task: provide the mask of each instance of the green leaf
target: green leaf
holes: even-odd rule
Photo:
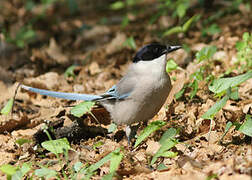
[[[217,33],[220,33],[221,31],[221,30],[217,24],[212,24],[210,27],[206,28],[203,29],[202,34],[203,36],[208,35],[213,35]]]
[[[243,38],[241,38],[245,41],[248,41],[250,37],[249,33],[247,32],[246,31],[243,35]]]
[[[204,60],[208,60],[216,53],[217,49],[217,47],[215,46],[208,46],[203,48],[198,52],[196,54],[196,58],[198,61],[199,62],[203,61]]]
[[[178,143],[174,138],[178,133],[178,130],[174,128],[169,128],[162,136],[160,140],[159,139],[159,143],[161,146],[157,152],[153,157],[151,163],[151,165],[153,165],[159,157],[174,157],[178,154],[170,151],[167,151]]]
[[[183,87],[179,92],[175,94],[175,99],[177,100],[182,97],[185,91],[186,87]]]
[[[23,48],[25,44],[26,43],[33,39],[36,35],[35,31],[34,31],[30,25],[26,25],[22,27],[21,27],[19,31],[17,33],[15,38],[10,40],[10,41],[15,43],[18,47]]]
[[[68,140],[65,138],[61,138],[63,139],[59,139],[53,140],[45,141],[41,144],[43,148],[44,148],[49,151],[55,154],[64,153],[62,152],[67,151],[71,148],[70,147]]]
[[[161,145],[166,143],[167,139],[169,139],[174,138],[177,134],[178,133],[177,129],[173,128],[169,128],[162,136],[160,140],[159,141],[159,142]]]
[[[32,163],[24,163],[21,168],[20,170],[21,170],[23,174],[25,174],[31,169]]]
[[[111,156],[110,163],[110,173],[114,173],[118,168],[120,164],[122,159],[123,159],[123,154],[119,152],[113,152]]]
[[[185,13],[186,13],[187,7],[184,3],[180,3],[176,9],[177,13],[179,17],[180,18],[184,17]]]
[[[152,133],[164,126],[167,123],[163,121],[153,121],[155,122],[151,122],[141,133],[138,137],[135,143],[134,148],[136,147],[144,140]]]
[[[4,173],[11,176],[16,173],[16,172],[18,169],[18,168],[8,164],[5,164],[0,166],[0,170]]]
[[[114,173],[108,173],[110,174],[106,174],[106,175],[102,177],[102,180],[112,180],[114,175]]]
[[[116,131],[117,127],[118,126],[114,123],[111,123],[108,128],[108,133],[111,133]]]
[[[168,169],[167,165],[166,167],[164,163],[160,163],[157,168],[158,171],[160,171]]]
[[[166,69],[166,73],[167,71],[168,73],[172,71],[177,69],[178,67],[179,66],[175,63],[177,62],[173,62],[175,61],[171,59],[167,61]]]
[[[85,102],[82,102],[71,109],[70,113],[75,116],[77,117],[81,117],[82,116],[88,112],[90,112],[92,108],[95,104],[95,102],[87,101],[83,101]]]
[[[79,162],[76,162],[73,167],[73,168],[75,172],[79,172],[81,169],[83,165],[83,163],[82,163],[78,161]]]
[[[48,179],[54,177],[58,176],[57,175],[57,172],[54,170],[43,167],[40,169],[36,169],[35,171],[35,175],[39,177]]]
[[[101,147],[104,143],[105,142],[99,141],[93,145],[93,149],[96,150],[96,148]]]
[[[212,120],[216,113],[220,111],[219,110],[223,108],[224,107],[226,103],[229,98],[229,96],[227,95],[225,96],[221,99],[221,100],[217,102],[209,109],[208,110],[207,112],[203,114],[202,118],[204,119],[208,119]]]
[[[139,0],[126,0],[127,5],[130,6],[136,5]]]
[[[21,168],[17,171],[16,172],[16,173],[12,175],[12,180],[19,180],[23,179],[24,175],[28,172],[30,171],[32,163],[24,163]]]
[[[14,101],[14,99],[12,98],[10,99],[9,99],[7,103],[4,107],[4,109],[3,107],[0,113],[4,115],[6,115],[10,113],[12,109]]]
[[[224,133],[226,134],[233,125],[233,124],[230,120],[226,125]]]
[[[121,27],[124,28],[128,25],[130,21],[129,20],[128,16],[126,15],[125,15],[121,23]]]
[[[71,77],[75,78],[76,76],[74,72],[74,71],[77,66],[75,65],[70,65],[72,66],[68,67],[64,73],[64,77],[66,78]]]
[[[247,114],[245,118],[246,120],[240,127],[238,130],[248,136],[252,137],[252,120],[251,115]]]
[[[183,30],[181,26],[176,26],[174,27],[169,29],[163,33],[163,37],[168,36],[172,34],[174,34],[177,33],[175,34],[183,32]]]
[[[222,141],[224,137],[232,126],[233,126],[233,124],[230,120],[226,125],[225,130],[220,140],[221,141]]]
[[[190,99],[192,99],[196,94],[198,90],[198,81],[196,80],[194,80],[192,84],[191,85],[191,86],[193,89],[190,94]]]
[[[110,160],[112,156],[113,153],[117,153],[120,152],[120,148],[117,148],[117,149],[106,156],[96,163],[87,168],[80,172],[86,174],[90,174],[97,170],[99,168],[104,164]]]
[[[226,90],[230,87],[232,88],[233,87],[238,85],[251,78],[252,78],[252,71],[248,71],[247,73],[237,76],[229,78],[225,78],[215,79],[209,86],[209,90],[215,93],[216,94],[220,93]]]
[[[16,173],[11,176],[11,180],[22,180],[22,178],[23,176],[21,171],[19,170],[17,171],[16,172]],[[8,178],[7,177],[7,179],[8,179]]]
[[[173,157],[177,155],[177,154],[172,152],[171,154],[168,150],[175,146],[178,142],[177,140],[170,138],[168,139],[164,142],[163,142],[161,146],[157,152],[153,157],[151,161],[150,165],[153,165],[159,157],[167,156],[171,155],[171,157]]]
[[[118,10],[124,8],[125,7],[125,3],[122,1],[117,1],[115,2],[110,5],[110,9],[114,10]]]
[[[240,41],[236,43],[236,49],[239,51],[241,51],[247,47],[247,43],[243,41]]]
[[[192,23],[198,21],[200,17],[200,15],[196,15],[192,16],[188,21],[187,19],[186,23],[184,23],[183,27],[182,25],[182,30],[184,33],[188,31],[191,26]]]
[[[217,174],[210,174],[212,175],[208,175],[206,179],[206,180],[219,179]]]
[[[19,146],[21,146],[26,143],[31,143],[32,141],[28,139],[20,138],[15,141]]]
[[[166,151],[162,153],[161,152],[160,157],[173,158],[177,156],[178,152]]]
[[[131,37],[130,37],[127,39],[126,40],[123,44],[123,46],[130,47],[130,48],[135,50],[136,48],[135,40],[134,39],[132,35]]]
[[[234,87],[236,88],[233,88],[233,90],[229,96],[232,100],[238,100],[239,98],[239,96],[238,87]]]

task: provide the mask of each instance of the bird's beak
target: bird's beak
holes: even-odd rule
[[[181,48],[183,47],[179,46],[168,46],[167,49],[168,53],[171,52],[172,52]]]

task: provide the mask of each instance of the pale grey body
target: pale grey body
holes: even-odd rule
[[[128,73],[121,79],[117,85],[117,89],[119,94],[124,94],[130,91],[130,95],[126,99],[113,101],[107,100],[100,102],[110,113],[113,122],[119,125],[124,124],[130,125],[130,124],[142,121],[147,121],[155,116],[161,108],[165,102],[168,96],[171,89],[171,83],[170,78],[166,71],[166,54],[165,54],[151,61],[141,61],[137,63],[133,63],[129,68]]]

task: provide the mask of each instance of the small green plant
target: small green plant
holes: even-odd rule
[[[214,80],[209,86],[209,90],[213,92],[217,96],[219,97],[224,96],[224,97],[210,108],[202,117],[204,119],[208,119],[212,120],[217,112],[224,106],[229,98],[233,99],[237,99],[237,90],[239,89],[235,88],[235,87],[249,79],[252,78],[252,71],[250,71],[246,73],[245,74],[234,77],[228,78],[222,78]],[[233,87],[233,92],[232,90]]]
[[[117,125],[113,123],[111,123],[108,128],[108,133],[111,133],[116,131],[117,129]]]
[[[15,143],[16,143],[20,146],[24,145],[22,144],[30,143],[33,141],[29,139],[20,138],[16,140]]]
[[[216,24],[215,23],[205,28],[203,28],[202,32],[202,36],[205,36],[210,35],[208,36],[214,35],[221,32],[221,31],[220,27]]]
[[[4,34],[6,42],[14,44],[20,48],[24,48],[25,46],[31,42],[33,41],[36,36],[36,34],[34,30],[31,25],[26,25],[22,27],[21,27],[17,33],[16,32],[15,37],[12,37],[8,32],[4,31]]]
[[[128,47],[134,50],[136,49],[136,44],[133,36],[132,36],[128,38],[127,38],[123,44],[121,45],[124,47]]]
[[[81,117],[82,116],[86,113],[91,113],[92,106],[93,107],[95,104],[95,102],[87,101],[83,101],[85,102],[82,102],[71,109],[70,113],[75,116],[77,117]]]
[[[187,33],[190,28],[194,22],[196,22],[200,19],[200,15],[195,15],[193,16],[189,19],[181,26],[176,26],[169,29],[163,33],[163,37],[168,36],[173,34],[182,33]]]
[[[228,132],[231,128],[231,127],[235,126],[235,130],[237,130],[246,135],[252,137],[252,120],[251,115],[247,114],[246,114],[244,123],[242,124],[241,124],[237,122],[230,122],[232,121],[227,122],[224,133],[221,138],[219,142],[221,144],[223,140],[223,139]]]
[[[75,72],[74,71],[77,66],[76,65],[72,65],[68,67],[64,73],[64,77],[66,78],[71,77],[75,78],[76,76]]]
[[[252,33],[245,32],[243,35],[242,39],[243,40],[236,43],[236,48],[238,52],[237,54],[237,58],[238,62],[236,63],[239,65],[241,65],[241,71],[245,71],[248,70],[252,68]]]
[[[137,13],[133,11],[132,12],[132,7],[133,7],[138,4],[141,0],[129,0],[123,1],[120,0],[116,1],[109,5],[111,6],[109,8],[112,10],[116,10],[114,11],[125,9],[126,11],[126,12],[121,23],[121,27],[124,28],[129,24],[130,20],[128,16],[128,13]]]
[[[216,52],[217,50],[216,46],[208,46],[203,48],[198,52],[196,54],[196,58],[198,63],[202,61],[209,61],[213,56]]]
[[[14,98],[10,98],[12,99],[9,99],[5,106],[1,109],[0,114],[4,115],[8,115],[11,111],[14,103]]]
[[[210,132],[212,127],[211,125],[215,115],[218,112],[224,107],[229,99],[232,99],[237,100],[238,98],[238,88],[236,88],[238,85],[242,83],[251,78],[252,78],[252,71],[250,71],[246,73],[235,77],[227,78],[222,78],[214,80],[209,86],[209,90],[215,93],[215,95],[219,97],[223,96],[223,98],[215,103],[207,112],[203,114],[202,118],[204,119],[208,119],[211,120],[209,134]],[[229,127],[231,128],[230,124],[228,124],[228,128],[226,128],[226,129],[223,136],[227,133]],[[245,126],[245,129],[248,129],[247,126]],[[221,140],[223,138],[222,136]]]
[[[166,72],[168,73],[179,68],[179,67],[173,59],[171,59],[167,61],[166,68]]]
[[[190,7],[190,0],[176,0],[178,1],[170,0],[159,0],[159,7],[158,5],[157,13],[150,18],[150,24],[152,24],[156,22],[158,18],[164,15],[170,15],[174,18],[179,17],[177,18],[182,19],[186,16],[187,12],[187,11]]]
[[[143,141],[152,133],[156,131],[162,127],[166,124],[164,121],[153,121],[155,122],[151,122],[140,134],[137,138],[135,143],[134,148],[135,148]]]
[[[91,165],[92,166],[87,166],[83,168],[80,170],[78,171],[82,174],[85,175],[85,179],[90,179],[91,177],[95,172],[98,169],[104,164],[109,161],[110,161],[110,173],[104,176],[103,178],[106,179],[112,179],[112,177],[116,174],[116,170],[117,170],[124,155],[123,154],[121,148],[117,148],[117,149],[106,156],[96,163]]]
[[[2,165],[0,168],[0,169],[3,173],[7,174],[7,180],[15,179],[18,180],[24,179],[23,178],[31,169],[32,164],[30,163],[25,163],[20,167],[16,167],[8,164],[6,165]]]
[[[217,50],[216,46],[209,46],[203,48],[198,52],[196,54],[196,63],[201,63],[199,62],[205,61],[207,62],[206,65],[201,66],[201,67],[192,74],[190,76],[190,82],[184,85],[184,86],[179,92],[175,94],[175,98],[178,99],[182,97],[186,89],[189,88],[190,90],[190,99],[194,98],[198,90],[198,85],[200,81],[204,81],[207,83],[209,83],[214,77],[210,74],[208,74],[208,70],[210,67],[211,61],[210,61]]]
[[[175,139],[175,137],[178,133],[178,130],[177,130],[173,128],[169,128],[162,136],[160,140],[159,139],[159,143],[161,146],[157,152],[155,154],[152,159],[150,163],[150,165],[152,165],[156,162],[159,157],[167,157],[171,158],[177,156],[177,152],[168,151],[177,144],[178,144],[178,140]]]

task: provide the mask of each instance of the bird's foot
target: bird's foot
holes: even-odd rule
[[[139,128],[140,124],[134,126],[128,125],[126,126],[125,131],[128,142],[128,146],[134,145],[132,144],[132,140],[136,135],[137,129]]]

